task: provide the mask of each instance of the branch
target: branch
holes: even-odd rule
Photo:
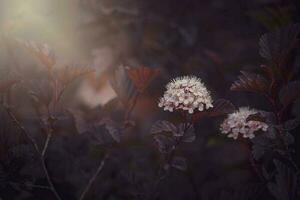
[[[47,186],[39,185],[37,185],[29,183],[19,183],[11,181],[9,183],[13,185],[17,185],[29,187],[43,189],[47,190],[51,190],[51,188]]]
[[[101,162],[93,176],[91,177],[87,185],[84,190],[80,196],[79,200],[83,200],[85,197],[90,188],[95,181],[98,175],[99,175],[103,168],[107,159],[108,159],[109,155],[107,154],[105,154],[104,157]]]
[[[47,169],[43,154],[40,150],[37,144],[34,139],[28,132],[16,117],[11,110],[9,106],[3,105],[5,109],[12,121],[21,131],[26,137],[29,141],[34,147],[41,161],[42,167],[44,171],[45,175],[49,185],[52,192],[55,196],[57,200],[62,200],[58,193],[57,192],[51,179],[49,175],[48,169]],[[47,144],[46,143],[43,152],[47,149],[45,147],[49,145]],[[48,141],[48,138],[47,139]],[[49,139],[50,141],[50,138]],[[49,141],[48,142],[49,144]]]
[[[49,132],[47,135],[46,143],[45,141],[44,147],[42,152],[42,156],[44,157],[48,147],[50,140],[52,136],[51,132],[50,134]]]

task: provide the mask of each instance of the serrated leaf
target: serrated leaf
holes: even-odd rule
[[[181,140],[182,140],[182,142],[190,143],[194,141],[195,141],[196,137],[195,130],[193,125],[189,125],[189,127],[186,131]]]
[[[264,146],[258,145],[253,145],[252,148],[252,153],[255,160],[258,160],[262,158],[265,153],[266,148]]]
[[[55,74],[58,79],[63,85],[64,86],[66,86],[70,84],[76,80],[77,79],[93,72],[95,71],[92,68],[84,66],[83,67],[79,66],[72,65],[74,66],[66,66],[57,70],[55,73]]]
[[[276,31],[262,35],[259,42],[260,49],[259,52],[261,56],[274,64],[281,67],[287,60],[288,56],[290,52],[295,46],[297,44],[298,38],[297,39],[300,29],[299,24],[294,24],[296,25],[291,25],[285,28],[276,30]]]
[[[108,132],[113,139],[118,143],[120,143],[121,139],[121,136],[119,127],[110,119],[106,119],[102,120],[99,124],[100,125],[105,125],[105,127]]]
[[[84,118],[81,113],[74,111],[69,111],[69,112],[73,118],[75,126],[79,134],[87,133],[87,132],[91,131],[92,127],[91,126]]]
[[[116,93],[118,97],[125,106],[129,106],[132,102],[134,98],[135,98],[137,94],[137,89],[136,91],[135,87],[132,82],[129,78],[123,66],[120,66],[114,73],[110,80],[112,87]]]
[[[171,132],[173,134],[177,134],[177,127],[175,125],[168,121],[157,121],[151,128],[150,132],[153,134],[155,134],[163,132]]]
[[[280,102],[285,106],[287,106],[293,103],[296,99],[300,97],[300,82],[298,81],[294,81],[289,83],[281,89],[279,94]]]
[[[36,80],[32,81],[30,85],[31,85],[29,93],[33,102],[37,103],[38,105],[49,106],[53,99],[54,91],[53,87],[50,83],[49,80]]]
[[[267,130],[266,136],[271,139],[275,139],[276,137],[277,132],[278,132],[277,128],[273,126],[269,126]]]
[[[158,69],[153,69],[148,67],[144,67],[134,68],[126,67],[127,72],[129,77],[132,81],[135,86],[139,92],[143,92],[150,84],[157,75],[159,74],[160,70]]]
[[[265,135],[259,135],[255,137],[250,141],[253,143],[252,148],[252,153],[255,160],[258,160],[262,158],[266,152],[268,152],[272,146],[272,143],[270,139]]]
[[[27,41],[29,42],[21,42],[29,51],[32,55],[39,59],[42,64],[49,70],[52,70],[53,66],[55,65],[56,61],[55,55],[53,51],[48,45],[49,44],[39,44],[35,42],[31,41]]]
[[[274,162],[276,169],[276,173],[274,182],[269,183],[268,186],[270,192],[276,200],[297,200],[297,194],[299,183],[299,178],[297,174],[291,169],[287,166],[282,163],[282,162],[275,160]]]
[[[228,100],[224,99],[219,99],[213,102],[213,108],[209,109],[209,110],[196,113],[192,116],[194,122],[195,122],[204,117],[215,117],[228,114],[233,112],[235,109],[234,105]]]
[[[293,130],[293,129],[297,128],[300,124],[300,119],[298,118],[294,118],[296,119],[292,119],[287,121],[283,124],[283,129],[287,131]]]
[[[287,132],[286,132],[283,138],[285,143],[287,146],[293,144],[295,142],[295,138],[294,137],[291,133]]]
[[[156,135],[155,134],[154,139],[159,151],[162,153],[168,153],[174,149],[175,141],[171,138],[164,135]]]
[[[186,171],[187,167],[187,163],[185,158],[177,156],[176,156],[172,159],[171,166],[177,169],[182,171]]]
[[[240,78],[232,84],[230,89],[234,91],[240,91],[251,92],[264,93],[268,91],[269,85],[266,79],[260,75],[243,71],[241,71],[241,75],[237,78]]]
[[[246,122],[251,121],[253,121],[264,122],[265,124],[266,120],[265,116],[264,116],[260,113],[259,112],[248,116],[246,120]]]
[[[228,100],[224,99],[220,99],[216,100],[213,104],[213,108],[211,110],[209,115],[212,116],[218,116],[225,115],[231,113],[235,110],[235,106]]]

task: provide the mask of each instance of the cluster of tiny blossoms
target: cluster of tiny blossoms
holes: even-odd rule
[[[249,138],[251,139],[255,137],[254,133],[257,131],[261,130],[263,131],[267,131],[268,126],[266,123],[258,121],[248,121],[247,123],[247,118],[251,115],[255,114],[259,111],[253,110],[255,109],[250,109],[246,107],[240,107],[239,110],[233,113],[228,115],[228,116],[221,125],[220,128],[221,132],[231,138],[237,139],[240,133],[244,138]]]
[[[209,108],[213,107],[212,103],[212,99],[209,92],[205,86],[200,79],[194,76],[185,76],[183,77],[179,77],[173,80],[167,84],[165,92],[158,105],[159,107],[163,107],[165,111],[166,110],[172,112],[175,110],[181,110],[188,111],[191,115],[196,109],[202,111]]]

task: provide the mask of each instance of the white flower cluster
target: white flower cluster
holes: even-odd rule
[[[255,137],[254,131],[255,132],[259,130],[266,131],[267,131],[268,127],[266,123],[258,121],[248,121],[247,123],[247,118],[251,115],[255,114],[259,111],[253,110],[255,109],[250,109],[247,107],[240,107],[239,110],[233,113],[228,115],[228,116],[221,125],[220,129],[223,134],[227,134],[228,137],[231,138],[237,139],[240,133],[244,138],[249,138],[251,139]]]
[[[182,110],[187,111],[191,114],[194,113],[195,108],[200,111],[213,107],[212,103],[212,99],[209,92],[205,86],[200,79],[194,76],[185,76],[183,77],[179,77],[173,80],[167,84],[165,92],[158,105],[159,107],[163,107],[165,111],[166,110],[172,112],[175,110]]]

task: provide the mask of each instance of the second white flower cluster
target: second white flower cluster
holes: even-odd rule
[[[178,110],[187,111],[190,115],[197,111],[202,111],[207,110],[213,107],[213,101],[210,93],[200,79],[194,76],[185,76],[183,77],[179,77],[173,80],[167,84],[165,92],[163,96],[160,100],[158,106],[163,108],[164,110],[172,112]],[[258,111],[247,107],[241,107],[236,112],[229,114],[220,127],[221,132],[226,135],[230,138],[237,139],[240,134],[243,138],[247,138],[251,139],[255,137],[255,132],[260,131],[267,131],[268,127],[266,123],[258,121],[247,121],[247,118],[251,115],[258,113]]]

